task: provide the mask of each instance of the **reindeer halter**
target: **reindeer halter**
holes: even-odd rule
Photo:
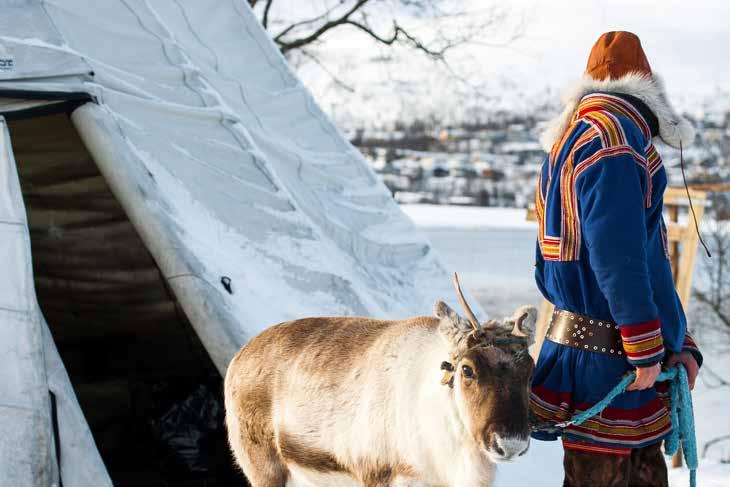
[[[453,388],[453,383],[455,372],[455,364],[461,361],[470,350],[479,347],[496,347],[501,348],[514,344],[518,339],[521,343],[527,336],[522,327],[523,322],[529,316],[526,312],[515,318],[513,328],[508,332],[500,321],[491,319],[482,326],[468,304],[463,294],[456,271],[453,275],[453,280],[459,301],[465,312],[472,329],[463,342],[468,346],[460,347],[458,352],[451,355],[450,361],[441,362],[441,368],[444,372],[441,382],[442,385],[448,385]]]

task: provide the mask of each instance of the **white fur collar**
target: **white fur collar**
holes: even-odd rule
[[[695,134],[694,128],[688,120],[678,115],[668,102],[662,81],[656,74],[652,77],[638,73],[630,73],[622,77],[614,80],[598,81],[586,75],[565,93],[562,99],[565,106],[561,114],[550,121],[539,139],[544,149],[549,152],[554,144],[563,134],[568,127],[572,117],[581,99],[587,94],[598,91],[620,93],[634,96],[642,100],[657,117],[659,124],[659,135],[664,142],[673,147],[679,148],[681,143],[683,147],[687,147],[693,142]]]

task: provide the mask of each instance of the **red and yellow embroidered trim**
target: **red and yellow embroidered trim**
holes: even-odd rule
[[[607,111],[620,114],[630,119],[642,132],[647,139],[651,139],[651,132],[649,127],[640,112],[622,98],[608,94],[600,93],[584,96],[573,118],[578,119],[583,118],[585,115],[595,111]]]
[[[555,261],[560,260],[561,239],[558,237],[551,237],[546,234],[546,228],[545,219],[547,195],[543,196],[542,189],[542,171],[539,172],[535,203],[536,213],[538,224],[538,241],[542,255],[545,260]],[[548,188],[550,179],[548,177]]]
[[[578,209],[577,195],[575,189],[574,155],[582,147],[599,137],[598,130],[594,127],[590,127],[578,138],[570,154],[561,168],[560,181],[561,205],[561,244],[559,260],[564,261],[571,261],[579,259],[581,239],[580,220]]]
[[[547,183],[543,194],[543,172],[540,172],[535,204],[539,227],[539,244],[544,259],[556,261],[574,261],[580,258],[581,239],[580,220],[576,190],[576,182],[580,175],[602,158],[624,154],[631,155],[634,159],[646,172],[648,177],[645,204],[648,209],[651,205],[652,189],[652,177],[660,168],[662,164],[661,158],[652,143],[650,130],[646,122],[637,110],[621,98],[605,94],[595,94],[585,96],[576,110],[570,125],[557,143],[552,147],[547,164]],[[590,125],[572,145],[569,154],[564,155],[564,161],[560,170],[558,183],[561,213],[560,236],[547,235],[546,214],[554,170],[565,145],[576,127],[579,123],[586,123]],[[636,152],[628,143],[621,123],[617,115],[625,116],[637,125],[649,141],[643,155]],[[598,138],[601,142],[602,149],[576,165],[574,157],[579,150]]]
[[[600,111],[596,110],[584,115],[582,119],[589,122],[598,130],[603,148],[627,145],[627,140],[620,122],[617,117],[608,111]]]
[[[639,446],[663,437],[671,428],[671,419],[668,411],[661,399],[659,397],[635,409],[606,408],[602,414],[593,417],[579,426],[570,426],[565,429],[564,435],[580,439],[590,443],[600,442],[602,446],[628,448]],[[592,404],[574,402],[569,392],[555,392],[543,386],[533,386],[530,395],[530,408],[541,421],[556,422],[565,421],[574,415],[590,408]]]
[[[640,365],[658,361],[664,354],[664,348],[659,319],[656,318],[651,321],[629,325],[622,326],[620,329],[624,348],[628,361],[634,365]]]
[[[601,446],[584,442],[573,442],[563,438],[563,446],[565,450],[583,451],[593,453],[626,456],[631,456],[631,448]]]
[[[696,342],[687,330],[685,334],[684,340],[682,348],[682,351],[693,351],[700,352],[698,344]]]
[[[650,141],[645,150],[646,155],[647,167],[649,173],[651,177],[661,168],[662,164],[662,160],[654,145]]]

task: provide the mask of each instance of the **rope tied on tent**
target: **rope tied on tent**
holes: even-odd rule
[[[656,381],[670,381],[669,393],[670,399],[670,416],[673,428],[664,444],[666,456],[673,456],[681,445],[685,461],[690,473],[690,487],[696,487],[696,471],[698,467],[698,458],[693,409],[686,370],[683,365],[679,364],[660,373]],[[631,372],[622,379],[603,399],[587,410],[576,414],[569,420],[552,425],[552,428],[563,429],[570,426],[579,426],[587,420],[600,413],[611,403],[614,398],[623,393],[636,377],[636,372]],[[543,429],[541,425],[536,429]]]

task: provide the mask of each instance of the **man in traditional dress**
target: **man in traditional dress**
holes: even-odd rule
[[[565,486],[667,486],[667,469],[659,444],[672,428],[662,384],[654,385],[662,365],[681,363],[686,367],[692,387],[703,357],[687,332],[685,315],[673,283],[662,207],[667,178],[661,158],[652,141],[657,136],[674,148],[688,147],[695,137],[692,126],[669,105],[662,83],[652,71],[637,36],[628,32],[609,32],[601,36],[590,53],[584,77],[565,99],[565,109],[551,124],[541,140],[549,154],[540,171],[536,200],[539,228],[535,275],[540,292],[556,307],[540,353],[532,385],[531,406],[539,421],[560,422],[600,401],[626,373],[636,368],[637,377],[627,392],[617,397],[605,411],[577,427],[566,427],[561,433],[564,450]],[[557,433],[535,432],[536,440],[555,440]]]

